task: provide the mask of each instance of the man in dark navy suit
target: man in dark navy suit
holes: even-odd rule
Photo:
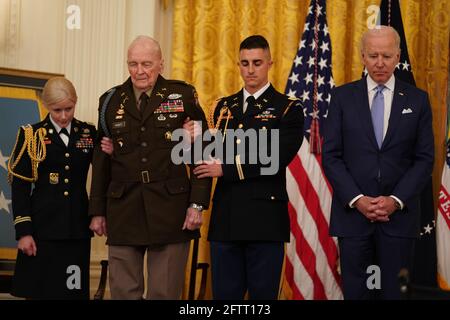
[[[250,299],[277,299],[284,254],[284,243],[290,240],[290,228],[287,204],[288,198],[286,188],[286,168],[299,149],[303,138],[303,109],[299,100],[293,100],[275,90],[268,80],[268,73],[272,63],[269,46],[265,38],[258,35],[247,37],[240,45],[238,66],[245,84],[243,89],[233,95],[220,99],[214,111],[214,126],[224,135],[223,146],[234,146],[233,150],[225,150],[223,159],[233,159],[229,162],[202,164],[193,171],[199,178],[210,177],[218,177],[213,200],[213,207],[208,236],[211,246],[212,277],[213,299],[243,299],[247,290]],[[273,161],[270,165],[264,164],[261,158],[252,163],[250,159],[255,155],[259,156],[267,150],[276,150],[269,155]],[[255,133],[255,141],[251,142],[247,137],[232,136],[232,130],[239,130],[246,134]],[[244,146],[245,152],[240,153],[238,148]],[[267,133],[267,144],[262,140]]]
[[[420,193],[432,171],[434,156],[434,148],[431,110],[427,93],[395,78],[393,74],[400,57],[400,37],[392,27],[381,26],[364,33],[361,42],[361,55],[369,76],[337,88],[333,92],[324,134],[323,163],[325,172],[334,190],[331,213],[330,234],[339,238],[344,295],[345,299],[368,299],[378,296],[384,299],[400,299],[397,276],[400,269],[411,267],[415,239],[419,234],[420,210],[419,201]]]

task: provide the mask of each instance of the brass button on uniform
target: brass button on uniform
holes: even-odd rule
[[[145,141],[141,143],[142,148],[143,147],[147,147],[147,143]]]
[[[68,190],[67,192],[66,190],[64,193],[64,196],[68,196],[69,194]]]
[[[143,158],[142,157],[141,162],[145,163],[149,160],[147,158]]]
[[[271,196],[271,200],[275,200],[275,196]]]
[[[70,154],[69,153],[65,153],[65,157],[68,158],[70,157]]]
[[[69,170],[70,168],[69,164],[68,166],[67,164],[65,167],[65,170]]]
[[[241,139],[237,139],[236,143],[239,144],[241,143]]]
[[[143,126],[140,128],[141,132],[143,132],[147,129]]]
[[[238,126],[238,128],[242,129],[243,128],[243,124],[241,122]]]
[[[69,179],[65,178],[64,181],[64,183],[67,183],[65,184],[69,183]]]
[[[262,130],[266,130],[266,127],[264,126],[263,125]]]

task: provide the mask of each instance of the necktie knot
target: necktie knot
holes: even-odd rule
[[[378,85],[376,88],[376,92],[377,90],[376,94],[380,94],[384,92],[382,91],[386,88],[385,87],[384,85]]]
[[[245,107],[244,105],[244,114],[247,110],[251,109],[254,105],[256,100],[254,96],[248,96],[246,99],[247,106]]]
[[[66,128],[62,128],[59,133],[61,135],[62,134],[67,136],[68,137],[69,137],[69,133]]]

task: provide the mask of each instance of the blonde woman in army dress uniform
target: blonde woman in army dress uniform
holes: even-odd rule
[[[17,142],[9,164],[10,181],[12,180],[12,202],[18,251],[12,294],[16,296],[34,299],[89,299],[89,279],[90,239],[92,235],[89,229],[88,200],[86,189],[86,179],[91,161],[96,131],[94,126],[75,119],[74,114],[77,97],[75,89],[70,81],[62,77],[56,77],[49,80],[43,89],[42,100],[50,114],[42,121],[33,125],[23,126],[19,129]]]

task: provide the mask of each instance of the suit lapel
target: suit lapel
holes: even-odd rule
[[[74,118],[72,121],[71,128],[70,136],[68,146],[69,148],[73,148],[75,144],[76,141],[80,140],[80,131],[81,129],[79,125],[79,121]]]
[[[62,147],[66,148],[66,146],[62,139],[61,138],[58,131],[55,128],[50,120],[50,116],[48,115],[46,116],[44,127],[45,127],[47,131],[47,135],[50,136],[52,143],[59,145]]]
[[[366,77],[365,77],[359,81],[355,84],[355,89],[354,93],[355,97],[355,104],[354,104],[357,108],[356,113],[359,115],[361,124],[362,124],[364,130],[368,136],[372,144],[378,149],[378,143],[377,143],[374,131],[371,114],[370,110],[368,92],[367,83]]]
[[[234,95],[229,99],[227,99],[227,106],[231,112],[234,118],[240,120],[243,118],[243,91],[242,88],[239,92]]]
[[[153,114],[155,110],[159,107],[162,102],[167,99],[168,92],[167,85],[167,81],[160,75],[159,75],[157,80],[153,89],[147,105],[144,111],[143,116],[143,121],[146,121],[147,118]]]
[[[388,129],[385,137],[383,141],[382,147],[388,144],[392,138],[398,126],[398,122],[400,121],[402,110],[402,105],[404,107],[407,96],[402,82],[396,78],[393,98],[389,120]]]
[[[128,114],[129,114],[134,118],[138,120],[142,119],[141,118],[141,115],[136,105],[136,100],[133,89],[131,78],[128,78],[126,82],[122,85],[122,89],[120,93],[120,105],[118,109],[122,106]]]

